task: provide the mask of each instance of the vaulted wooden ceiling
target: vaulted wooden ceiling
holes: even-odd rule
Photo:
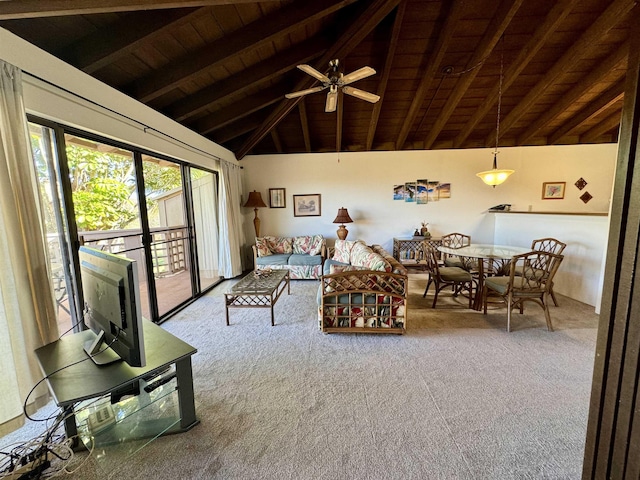
[[[499,144],[503,146],[615,142],[620,121],[630,33],[640,34],[638,26],[630,27],[629,13],[638,1],[628,0],[277,0],[6,0],[0,2],[0,26],[229,149],[240,159],[247,154],[495,147],[499,106]],[[326,73],[331,59],[338,59],[345,74],[367,65],[378,72],[352,85],[382,97],[374,104],[340,93],[336,112],[325,113],[326,91],[288,100],[283,95],[320,84],[295,66],[304,63]]]

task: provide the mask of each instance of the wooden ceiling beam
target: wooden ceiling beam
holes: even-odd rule
[[[258,87],[289,71],[299,64],[308,62],[320,56],[329,46],[329,41],[323,36],[310,39],[274,56],[247,68],[225,79],[204,88],[170,105],[164,110],[169,116],[177,121],[181,122],[207,109],[213,109],[231,97],[239,95],[252,88]]]
[[[614,113],[609,116],[589,130],[580,136],[579,143],[594,143],[603,135],[609,132],[619,126],[621,121],[622,115],[621,109],[617,109]]]
[[[17,0],[15,1],[0,1],[0,20],[6,20],[47,17],[125,12],[183,8],[224,5],[231,4],[272,2],[277,0]]]
[[[519,119],[535,104],[549,86],[553,84],[556,79],[573,66],[576,62],[594,49],[599,47],[598,41],[612,28],[622,21],[628,14],[636,3],[634,0],[614,0],[609,6],[583,34],[565,52],[548,71],[544,76],[511,111],[501,122],[502,133],[505,133],[516,124]],[[494,132],[485,138],[486,145],[490,144]]]
[[[502,0],[498,6],[495,14],[489,24],[480,42],[474,52],[466,67],[469,71],[459,77],[453,90],[449,95],[444,106],[440,111],[435,122],[428,130],[424,143],[424,149],[430,149],[441,132],[478,73],[481,68],[473,68],[480,64],[489,56],[524,0]]]
[[[205,135],[254,113],[275,103],[281,99],[288,90],[284,86],[279,85],[245,98],[239,101],[234,103],[226,108],[211,114],[188,126],[199,134]]]
[[[593,88],[593,85],[600,81],[613,70],[628,58],[628,42],[620,47],[616,45],[612,52],[604,58],[602,62],[597,65],[597,67],[584,77],[572,88],[567,92],[527,128],[517,139],[517,145],[524,145],[537,134],[539,130],[543,128],[565,111],[580,98]]]
[[[562,138],[567,135],[571,134],[572,131],[591,118],[609,109],[612,105],[620,100],[624,95],[624,78],[617,82],[603,93],[583,108],[567,122],[549,136],[547,142],[549,144],[556,144]]]
[[[128,92],[135,98],[146,103],[178,87],[201,73],[249,51],[253,51],[276,40],[287,36],[294,31],[337,11],[356,0],[317,0],[303,5],[297,2],[290,4],[259,19],[215,41],[187,54],[180,59],[175,60],[163,68],[156,69],[150,74],[133,82],[123,89]]]
[[[283,153],[282,143],[279,135],[277,131],[277,128],[273,128],[270,132],[272,139],[276,149],[276,152],[280,154]]]
[[[383,69],[380,78],[380,82],[376,93],[380,96],[380,100],[374,105],[368,129],[365,150],[370,151],[372,147],[380,115],[384,101],[384,96],[391,73],[393,61],[397,47],[403,20],[406,9],[407,0],[402,0],[396,10],[396,14],[390,37]]]
[[[301,125],[306,152],[309,153],[311,152],[311,146],[309,126],[305,100],[303,99],[298,105]]]
[[[337,41],[317,62],[323,70],[331,59],[343,58],[357,46],[398,4],[400,0],[374,0],[359,16],[352,21]],[[283,119],[301,101],[302,97],[294,99],[283,100],[246,141],[236,153],[238,159],[242,158],[258,143],[265,137],[267,133]],[[316,80],[308,77],[302,78],[293,90],[300,90],[311,87]]]
[[[144,43],[149,42],[171,28],[186,24],[203,15],[208,9],[201,8],[196,10],[156,11],[145,12],[141,15],[125,15],[121,20],[79,40],[55,53],[56,56],[89,74],[93,73],[120,58],[134,51]]]
[[[539,26],[515,59],[504,73],[502,90],[506,91],[516,80],[521,73],[544,45],[562,22],[580,0],[561,0],[556,3],[546,16],[544,22]],[[453,148],[459,148],[474,130],[477,125],[489,112],[494,106],[498,99],[500,86],[497,82],[469,120],[453,141]]]
[[[456,25],[464,10],[464,2],[461,0],[453,0],[450,5],[446,18],[438,35],[436,45],[426,61],[424,70],[420,73],[419,78],[421,79],[415,92],[409,110],[405,116],[400,132],[396,141],[396,149],[401,150],[404,145],[417,116],[419,110],[423,104],[430,85],[439,69],[445,54],[447,48],[453,37]]]
[[[255,115],[240,122],[238,122],[218,130],[207,138],[221,145],[248,133],[256,129],[261,123],[260,117],[254,114]]]

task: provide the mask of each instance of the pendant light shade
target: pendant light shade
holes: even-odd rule
[[[482,179],[485,184],[489,185],[494,187],[503,183],[515,170],[503,169],[497,169],[497,157],[495,153],[494,154],[493,168],[490,170],[477,173],[476,175]]]
[[[497,158],[499,141],[500,127],[501,101],[502,93],[503,71],[503,52],[504,48],[502,48],[500,64],[499,90],[498,97],[496,131],[496,142],[493,161],[493,168],[490,170],[477,173],[476,175],[482,179],[484,183],[493,187],[502,184],[510,175],[514,173],[514,170],[502,169],[497,169]],[[504,42],[504,37],[502,37],[502,46]]]

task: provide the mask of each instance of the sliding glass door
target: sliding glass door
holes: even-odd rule
[[[154,318],[149,297],[141,215],[141,207],[138,200],[138,185],[134,157],[134,153],[130,150],[110,145],[74,134],[65,133],[66,156],[69,179],[78,238],[80,244],[123,256],[137,261],[142,313],[146,318]]]
[[[190,236],[190,231],[186,219],[186,207],[181,164],[144,155],[142,161],[148,221],[151,239],[150,247],[157,300],[158,314],[161,316],[193,297],[194,291],[192,279]]]
[[[56,139],[53,129],[45,126],[29,123],[29,130],[32,153],[35,166],[40,193],[42,209],[46,231],[46,238],[49,261],[49,271],[56,308],[58,328],[60,333],[72,330],[77,317],[73,283],[74,274],[70,266],[69,255],[70,251],[69,244],[68,225],[65,217],[62,213],[63,196],[60,181]]]
[[[168,159],[42,120],[30,123],[31,143],[40,186],[46,223],[52,283],[58,310],[60,332],[65,331],[81,321],[82,307],[78,299],[80,282],[77,263],[78,245],[86,245],[137,260],[143,316],[157,322],[163,320],[221,280],[218,270],[217,173]]]
[[[190,167],[191,192],[193,211],[193,222],[195,230],[195,239],[197,258],[199,286],[200,290],[205,290],[220,281],[218,258],[218,216],[217,177],[214,173]]]

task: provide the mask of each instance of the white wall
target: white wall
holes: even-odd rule
[[[368,244],[379,243],[391,252],[393,237],[409,236],[426,220],[434,237],[456,231],[470,234],[474,243],[494,243],[497,232],[504,224],[496,225],[496,215],[485,212],[493,205],[504,203],[512,204],[512,210],[525,210],[563,212],[608,212],[615,168],[617,144],[598,145],[525,147],[502,148],[498,157],[499,167],[515,169],[515,173],[502,185],[494,188],[485,185],[475,174],[491,167],[493,156],[490,149],[416,151],[247,156],[240,162],[244,169],[246,191],[259,190],[268,204],[268,188],[286,188],[286,209],[259,209],[262,234],[285,235],[321,233],[332,242],[338,225],[332,223],[339,207],[346,207],[355,223],[347,225],[350,239],[364,239]],[[451,198],[423,205],[392,200],[393,185],[424,178],[451,183]],[[322,215],[318,217],[293,217],[293,194],[322,194]],[[563,181],[567,184],[564,200],[541,200],[542,182]],[[550,226],[547,231],[539,216],[528,216],[526,222],[541,223],[541,230],[554,237],[575,239],[575,234],[564,230],[563,224]],[[583,288],[576,297],[592,305],[597,301],[589,292],[593,290],[590,284],[585,293]],[[587,190],[594,198],[586,205],[578,197]],[[587,181],[587,187],[581,191],[573,185],[581,177]],[[246,221],[246,238],[253,238],[252,222]],[[542,236],[537,234],[533,237],[517,239],[524,246],[529,246],[532,239]],[[595,247],[602,259],[605,246],[600,237],[600,243]],[[600,275],[599,263],[592,280],[597,283]],[[253,211],[246,210],[247,220],[252,217]],[[557,292],[564,293],[558,284]],[[604,217],[577,217],[582,218],[608,218]]]
[[[514,214],[493,214],[496,218],[495,240],[496,244],[530,246],[532,239],[550,237],[559,238],[568,245],[563,253],[564,258],[556,277],[554,291],[596,307],[599,312],[602,285],[598,278],[602,275],[603,252],[606,248],[608,235],[608,217],[600,216],[548,215]]]

